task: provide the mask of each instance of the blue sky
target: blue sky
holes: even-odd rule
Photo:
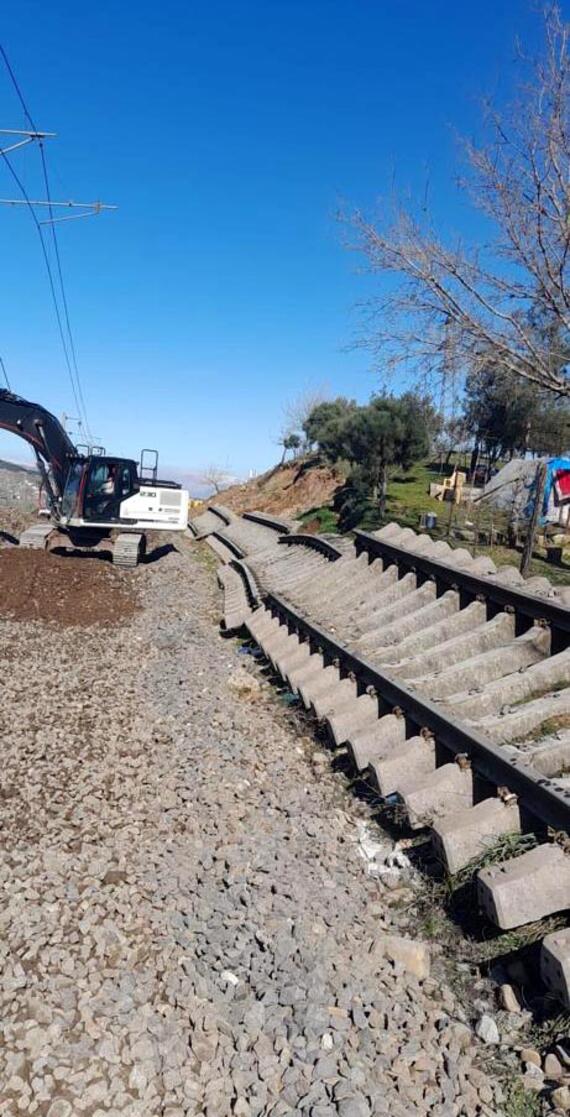
[[[271,0],[149,3],[145,0],[100,0],[95,8],[54,0],[49,4],[22,0],[3,13],[2,39],[38,126],[59,133],[47,150],[54,197],[116,202],[118,212],[58,226],[79,365],[91,427],[111,452],[136,456],[141,446],[158,446],[162,463],[193,471],[214,461],[241,475],[268,467],[276,458],[283,403],[314,385],[365,400],[377,384],[368,353],[347,349],[359,328],[355,306],[370,282],[357,273],[357,260],[343,249],[334,213],[342,202],[368,207],[394,185],[421,193],[429,176],[431,201],[443,229],[477,233],[477,224],[453,184],[458,152],[452,129],[472,136],[479,125],[478,97],[487,91],[504,98],[512,86],[515,35],[535,45],[540,23],[530,3],[508,0],[459,5],[453,0]],[[59,412],[75,412],[36,236],[27,212],[0,206],[2,298],[0,348],[15,390]],[[6,74],[0,72],[1,127],[25,127],[20,107]],[[37,152],[29,149],[13,157],[30,193],[41,191]],[[22,457],[21,444],[3,435],[0,453]],[[0,166],[0,195],[11,198],[15,187]]]

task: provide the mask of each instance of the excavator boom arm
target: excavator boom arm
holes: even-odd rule
[[[59,499],[63,494],[70,458],[77,456],[77,450],[59,420],[40,405],[25,400],[4,389],[0,389],[0,428],[15,434],[27,441],[33,448],[35,452],[51,469],[51,473]]]

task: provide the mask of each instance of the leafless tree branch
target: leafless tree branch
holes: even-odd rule
[[[465,371],[484,367],[490,355],[511,373],[559,395],[570,396],[566,356],[570,334],[570,291],[568,265],[570,250],[570,74],[568,53],[569,31],[556,5],[545,11],[545,48],[542,58],[525,64],[531,72],[516,101],[504,112],[488,107],[486,141],[480,144],[464,143],[469,175],[461,184],[497,231],[492,244],[478,248],[446,243],[436,234],[424,211],[418,220],[408,208],[396,206],[371,218],[357,211],[343,217],[352,231],[350,248],[364,256],[369,271],[389,278],[389,294],[368,304],[370,332],[361,342],[371,347],[389,369],[405,360],[426,371],[441,371],[448,364],[451,337],[454,358]]]

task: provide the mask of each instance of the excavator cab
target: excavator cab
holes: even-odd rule
[[[72,524],[82,522],[95,525],[99,523],[118,523],[125,517],[121,517],[121,504],[140,490],[135,461],[97,455],[84,458],[76,458],[70,462],[61,501],[61,517],[63,521]]]
[[[98,457],[90,461],[87,473],[83,505],[83,518],[90,522],[104,521],[108,522],[119,521],[121,503],[139,491],[136,465],[134,461]]]

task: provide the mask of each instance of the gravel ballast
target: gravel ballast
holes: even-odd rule
[[[64,627],[49,622],[0,620],[2,674],[0,803],[2,844],[0,1114],[72,1117],[76,1114],[162,1117],[287,1114],[327,1117],[493,1114],[501,1111],[502,1090],[478,1065],[483,1043],[475,1038],[462,1007],[443,981],[429,949],[403,930],[389,892],[399,879],[395,862],[382,880],[368,870],[376,853],[341,782],[293,730],[251,660],[216,630],[219,605],[214,573],[197,545],[184,542],[132,576],[139,609],[114,626]]]

